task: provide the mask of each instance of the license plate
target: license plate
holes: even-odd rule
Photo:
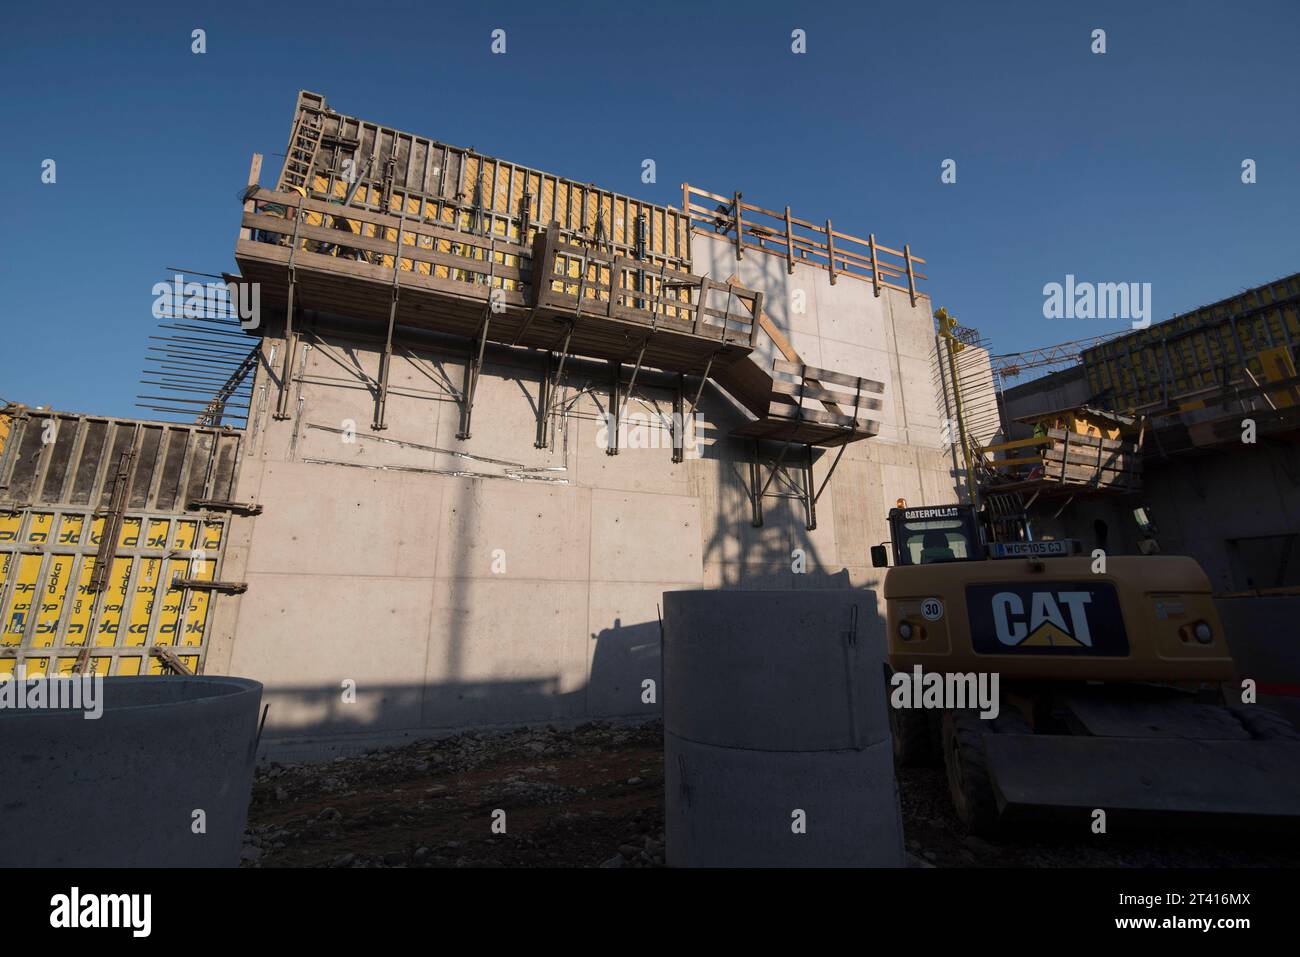
[[[993,558],[1041,557],[1067,556],[1074,553],[1074,542],[1070,540],[1055,540],[1053,541],[1028,542],[994,543],[990,544],[990,552]]]

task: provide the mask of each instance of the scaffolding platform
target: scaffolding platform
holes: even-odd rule
[[[864,412],[880,410],[884,384],[877,381],[782,360],[775,360],[770,375],[752,362],[720,374],[750,401],[741,401],[760,418],[732,430],[730,434],[739,437],[797,443],[822,447],[835,447],[873,437],[879,433],[879,422],[859,415]]]
[[[1141,490],[1142,478],[1141,434],[1130,417],[1082,406],[1023,417],[1016,421],[1036,425],[1035,436],[975,449],[982,476],[981,487],[991,493],[1017,493],[1041,496],[1105,493],[1130,494]]]
[[[487,320],[489,341],[550,350],[559,348],[567,334],[571,354],[606,360],[633,362],[644,343],[643,364],[668,371],[695,372],[712,357],[721,366],[749,354],[754,344],[761,293],[670,268],[563,242],[558,227],[538,231],[531,247],[423,221],[340,206],[288,193],[257,189],[248,194],[235,254],[243,280],[260,284],[263,302],[288,307],[292,282],[296,306],[387,323],[395,304],[395,324],[469,337],[480,335]]]
[[[276,418],[285,419],[302,311],[371,322],[384,337],[372,429],[383,430],[393,343],[411,329],[464,339],[468,346],[458,439],[469,439],[475,392],[488,343],[531,349],[543,355],[536,444],[548,442],[550,416],[569,357],[611,363],[610,410],[618,410],[644,368],[679,375],[679,404],[686,404],[685,376],[698,377],[689,411],[693,416],[708,381],[721,386],[754,417],[730,434],[754,441],[837,448],[878,434],[880,424],[864,414],[880,408],[881,383],[805,366],[763,311],[763,293],[741,286],[736,275],[723,282],[691,271],[690,238],[698,209],[689,198],[712,195],[685,186],[682,210],[661,206],[336,112],[317,93],[300,92],[284,161],[274,190],[260,186],[261,155],[253,156],[235,253],[240,282],[257,284],[272,327],[283,321],[285,348],[280,353]],[[786,265],[792,272],[796,259],[830,270],[832,284],[841,273],[907,293],[917,302],[920,258],[886,247],[796,219],[785,212]],[[761,327],[786,358],[767,370],[752,360]],[[737,238],[750,237],[757,226],[740,217],[765,211],[741,203],[737,193],[733,213]],[[624,387],[622,366],[632,368]]]

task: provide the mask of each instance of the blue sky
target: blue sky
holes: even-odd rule
[[[928,260],[932,298],[1006,352],[1114,331],[1116,320],[1044,320],[1042,286],[1072,273],[1082,280],[1151,282],[1155,320],[1300,269],[1300,96],[1295,54],[1300,2],[1233,3],[710,3],[383,3],[173,3],[8,5],[0,18],[0,69],[5,91],[3,281],[0,398],[79,411],[135,416],[136,380],[153,327],[151,288],[171,265],[213,273],[232,268],[241,188],[254,150],[268,154],[263,183],[272,185],[299,88],[316,90],[342,111],[649,200],[678,204],[683,180],[815,220],[832,217],[838,229],[912,249]],[[507,30],[508,54],[490,54],[490,32]],[[808,53],[789,52],[794,28],[807,31]],[[1090,53],[1092,29],[1106,29],[1107,53]],[[941,162],[957,160],[957,184],[940,183]],[[641,184],[641,160],[657,163],[658,184]],[[207,53],[189,52],[194,28],[207,30]],[[1240,183],[1244,158],[1257,161],[1258,183]],[[57,160],[57,184],[40,182],[45,158]]]

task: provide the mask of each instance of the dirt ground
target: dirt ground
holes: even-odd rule
[[[260,766],[255,781],[244,850],[244,867],[651,867],[663,865],[663,779],[662,724],[658,721],[636,726],[590,723],[571,729],[539,728],[500,732],[476,732],[312,764]],[[1184,828],[1176,831],[1102,836],[1044,832],[1016,834],[993,843],[965,835],[951,808],[942,769],[910,768],[899,771],[900,799],[911,866],[1068,866],[1149,867],[1294,866],[1300,858],[1300,842],[1274,834]],[[496,811],[504,811],[505,833],[493,833]]]

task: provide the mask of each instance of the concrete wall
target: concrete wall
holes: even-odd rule
[[[1160,464],[1148,456],[1141,501],[1151,509],[1159,529],[1158,539],[1164,552],[1192,555],[1202,564],[1217,591],[1232,592],[1250,589],[1300,585],[1300,557],[1291,538],[1300,537],[1300,454],[1293,446],[1266,444],[1198,457],[1178,458]]]
[[[654,713],[659,705],[643,701],[642,681],[660,677],[658,608],[663,591],[687,588],[874,588],[881,573],[869,567],[868,547],[888,538],[885,513],[897,498],[940,503],[955,500],[951,458],[941,448],[936,398],[930,385],[932,330],[929,304],[844,277],[833,287],[826,272],[802,265],[788,277],[783,261],[752,252],[737,264],[732,247],[696,238],[696,270],[724,280],[731,273],[765,293],[767,310],[809,363],[886,382],[882,435],[850,445],[817,506],[817,529],[806,530],[802,506],[777,479],[764,502],[765,524],[752,528],[748,492],[751,443],[726,437],[746,417],[723,393],[705,390],[699,444],[675,465],[669,448],[628,448],[607,456],[602,439],[610,376],[606,364],[570,362],[551,447],[533,448],[541,356],[492,348],[474,405],[472,439],[456,439],[465,346],[410,341],[393,359],[386,432],[371,432],[380,342],[352,339],[324,324],[303,340],[288,420],[274,420],[276,378],[259,369],[237,497],[261,503],[263,515],[239,521],[227,554],[228,575],[248,581],[228,642],[215,639],[208,668],[256,678],[266,685],[270,739],[340,736],[338,741],[464,726]],[[625,412],[671,414],[676,378],[642,373]],[[834,452],[818,454],[813,473],[820,486]],[[263,347],[277,369],[282,341],[268,335]],[[806,312],[789,309],[791,288],[806,290]],[[355,682],[356,703],[343,701],[347,681]],[[806,570],[794,571],[799,550]]]
[[[1025,438],[1032,435],[1032,426],[1014,421],[1023,416],[1073,407],[1088,403],[1090,392],[1082,365],[1049,374],[1006,390],[1002,393],[1002,406],[1005,430],[1011,439]]]

